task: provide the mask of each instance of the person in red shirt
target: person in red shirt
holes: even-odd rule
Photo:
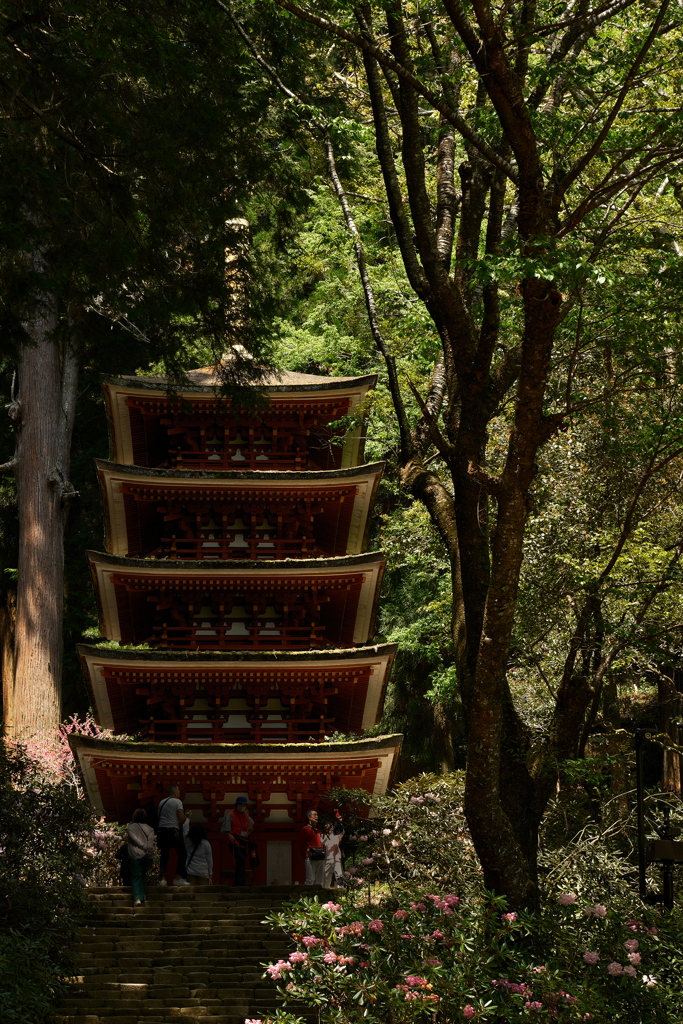
[[[306,885],[322,885],[323,881],[324,864],[325,852],[318,829],[318,812],[310,809],[306,814],[306,822],[301,831],[301,852],[305,859],[306,879]]]
[[[226,812],[221,825],[221,832],[226,833],[233,854],[235,866],[235,886],[246,886],[246,860],[248,851],[249,837],[254,828],[254,822],[248,814],[248,800],[244,797],[238,797],[232,810]]]

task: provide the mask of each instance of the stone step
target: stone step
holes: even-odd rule
[[[92,915],[83,928],[74,949],[77,972],[63,998],[54,1024],[243,1024],[244,1019],[272,1015],[278,1006],[278,990],[264,975],[263,965],[287,956],[287,940],[284,933],[263,923],[266,916],[311,890],[292,886],[237,890],[228,886],[215,886],[210,889],[150,887],[144,907],[132,908],[130,889],[96,889],[89,892]],[[304,1006],[296,1013],[313,1024],[317,1015]]]

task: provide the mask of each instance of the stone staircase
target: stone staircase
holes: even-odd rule
[[[208,887],[148,888],[146,905],[133,909],[129,888],[93,888],[89,894],[96,907],[84,926],[74,952],[79,975],[71,979],[69,992],[61,1002],[55,1024],[243,1024],[245,1018],[265,1018],[278,1007],[276,986],[263,975],[262,965],[287,956],[289,952],[286,936],[261,923],[265,916],[286,902],[316,890],[296,886],[236,888],[219,885]],[[313,1022],[316,1014],[303,1007],[295,1012]]]

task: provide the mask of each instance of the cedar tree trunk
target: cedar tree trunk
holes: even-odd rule
[[[19,548],[16,616],[14,638],[14,681],[4,684],[5,703],[11,710],[11,736],[22,741],[54,729],[60,723],[63,649],[62,628],[64,584],[64,530],[70,499],[75,495],[68,478],[78,370],[76,356],[70,345],[57,343],[57,316],[54,299],[43,296],[39,310],[26,326],[30,339],[22,348],[19,363],[19,395],[10,411],[16,428],[16,453],[12,468],[17,482],[19,518]]]

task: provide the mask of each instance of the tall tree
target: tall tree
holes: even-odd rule
[[[425,505],[448,553],[454,598],[452,630],[458,678],[468,734],[466,813],[487,883],[519,905],[535,903],[538,828],[562,760],[575,757],[619,642],[603,655],[600,598],[629,540],[640,500],[655,477],[682,455],[680,416],[665,412],[681,373],[680,359],[622,349],[624,372],[667,381],[657,426],[643,432],[633,486],[618,536],[583,590],[560,679],[556,681],[553,717],[543,745],[532,750],[529,731],[513,699],[508,675],[525,541],[541,451],[590,404],[605,406],[619,388],[609,364],[609,337],[602,339],[607,369],[593,394],[577,394],[578,369],[589,360],[583,329],[587,302],[598,307],[611,278],[602,266],[639,203],[652,200],[678,172],[681,158],[679,79],[672,63],[680,41],[681,15],[667,0],[553,4],[521,0],[498,7],[487,0],[473,0],[466,10],[457,0],[352,4],[272,0],[285,16],[282,34],[295,18],[312,28],[329,60],[329,89],[313,78],[296,90],[260,22],[218,0],[252,55],[322,140],[329,176],[354,242],[372,336],[383,357],[400,435],[398,460],[402,487]],[[426,393],[403,385],[394,354],[384,339],[363,243],[336,160],[335,145],[351,148],[345,135],[351,108],[354,121],[370,117],[390,222],[411,290],[428,312],[440,341]],[[680,555],[680,541],[672,536],[672,552],[632,612],[636,628],[667,584]],[[503,456],[495,457],[490,440],[494,433]]]
[[[181,372],[183,344],[200,337],[218,354],[233,341],[229,285],[225,272],[225,254],[240,238],[239,205],[265,181],[281,192],[289,180],[286,164],[269,141],[255,145],[254,125],[264,116],[268,97],[240,73],[233,40],[216,30],[216,14],[197,3],[157,0],[134,4],[114,0],[8,3],[3,7],[0,82],[2,182],[0,186],[0,269],[5,362],[18,368],[9,410],[16,436],[16,454],[1,467],[16,478],[19,521],[18,579],[13,649],[4,659],[3,691],[6,726],[19,739],[54,726],[60,719],[64,550],[64,526],[75,491],[69,480],[69,459],[80,365],[98,360],[98,351],[131,335],[145,352],[144,363],[163,358],[172,374]],[[249,363],[232,362],[235,379],[249,375]]]

